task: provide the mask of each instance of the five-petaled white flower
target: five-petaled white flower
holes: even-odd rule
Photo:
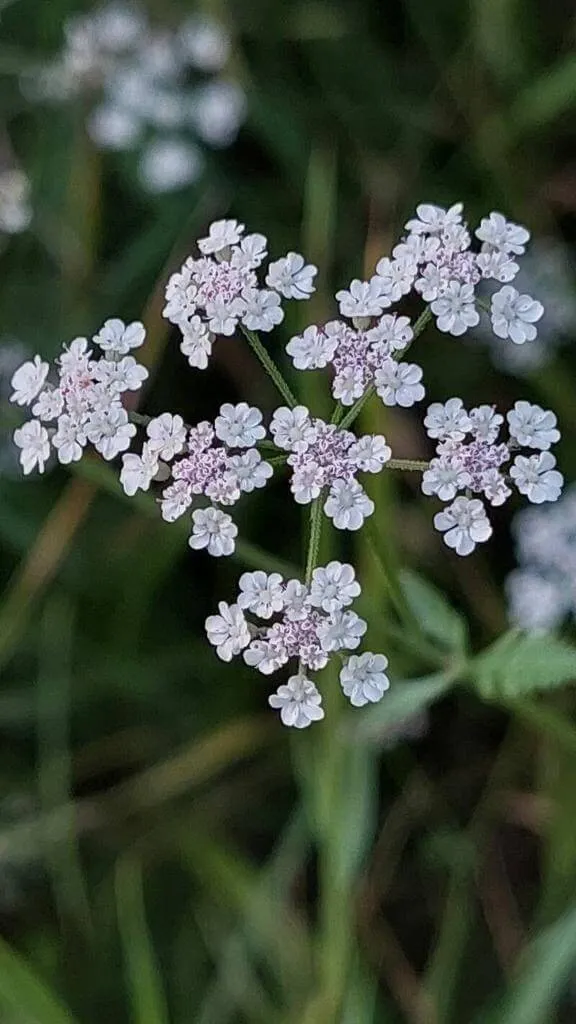
[[[306,448],[317,432],[312,423],[308,409],[304,406],[296,406],[293,410],[282,406],[274,412],[270,425],[270,431],[277,447],[290,451],[297,451]]]
[[[211,644],[216,647],[216,652],[221,659],[227,662],[231,661],[232,657],[240,653],[250,643],[250,633],[243,613],[239,605],[230,605],[222,601],[218,604],[219,614],[210,616],[206,619],[205,626],[208,639]]]
[[[474,303],[474,288],[472,284],[466,283],[462,284],[455,280],[451,280],[438,298],[432,303],[430,308],[435,315],[438,329],[443,332],[456,336],[461,336],[471,327],[476,326],[479,322],[479,315]]]
[[[201,509],[195,509],[192,515],[193,529],[189,541],[190,547],[197,550],[206,548],[209,554],[215,557],[231,555],[235,547],[235,540],[238,530],[230,515],[215,507],[208,507]]]
[[[410,407],[424,398],[425,390],[421,382],[423,374],[422,368],[416,364],[404,363],[399,363],[388,357],[376,370],[374,379],[377,393],[386,406],[399,406],[405,408]]]
[[[219,416],[215,418],[214,425],[216,436],[227,445],[238,448],[249,448],[265,437],[266,432],[262,424],[262,413],[255,407],[251,407],[244,401],[234,406],[229,403],[222,405]]]
[[[456,441],[461,441],[470,429],[470,418],[463,406],[461,398],[451,398],[445,403],[433,403],[428,408],[424,423],[427,433],[430,438],[442,440],[449,439]]]
[[[340,681],[343,692],[347,696],[354,707],[361,707],[369,703],[378,703],[390,685],[389,679],[385,672],[388,665],[388,660],[384,655],[366,652],[360,655],[351,655],[341,670],[340,675]]]
[[[324,567],[319,567],[314,570],[310,587],[309,601],[312,606],[320,608],[326,612],[332,613],[349,605],[361,592],[360,586],[356,579],[353,567],[348,564],[343,564],[337,561],[332,561]]]
[[[328,497],[324,505],[324,511],[338,529],[355,531],[361,528],[365,518],[371,515],[374,511],[374,504],[359,483],[354,479],[350,481],[336,480],[332,485]]]
[[[526,401],[516,401],[513,410],[508,411],[507,418],[511,436],[520,444],[526,447],[543,450],[547,450],[560,439],[560,433],[557,428],[557,419],[554,413]]]
[[[492,528],[486,514],[483,503],[478,499],[471,499],[460,496],[448,507],[434,516],[434,525],[437,530],[444,533],[444,540],[448,547],[453,548],[457,554],[464,556],[470,554],[478,543],[486,542],[492,534]]]
[[[324,368],[333,358],[337,349],[339,339],[337,333],[330,330],[332,324],[326,324],[324,328],[313,325],[306,328],[301,335],[293,337],[286,346],[286,351],[291,357],[296,368],[302,370]]]
[[[243,609],[248,610],[262,618],[269,619],[276,613],[282,610],[284,602],[283,587],[283,577],[278,573],[268,574],[262,571],[242,574],[239,581],[240,592],[238,598],[238,605]]]
[[[356,279],[352,281],[348,290],[341,290],[335,294],[339,305],[340,311],[343,316],[354,319],[363,319],[379,315],[388,303],[383,301],[379,277],[375,276],[368,282]]]
[[[449,227],[461,224],[463,204],[457,203],[447,209],[431,204],[419,204],[416,209],[417,217],[408,221],[405,225],[406,230],[415,234],[424,234],[439,235]]]
[[[38,420],[30,420],[14,431],[14,442],[20,449],[20,462],[25,475],[31,473],[33,469],[37,467],[40,473],[44,472],[45,464],[50,454],[50,447],[48,431]]]
[[[279,710],[282,723],[287,726],[302,729],[307,727],[314,721],[318,721],[324,718],[324,711],[321,705],[321,696],[315,684],[304,676],[299,674],[289,678],[286,684],[281,685],[276,692],[269,697],[269,703],[272,708]]]
[[[537,330],[535,323],[543,316],[544,308],[540,302],[532,299],[529,295],[521,294],[511,285],[506,285],[493,295],[491,301],[491,318],[493,331],[499,337],[503,339],[509,338],[514,344],[522,344],[527,341],[532,341],[536,338]]]
[[[120,475],[120,482],[126,494],[131,497],[140,489],[144,491],[148,490],[152,481],[158,472],[159,468],[157,453],[145,443],[140,456],[134,453],[127,453],[122,456],[122,469]]]
[[[9,400],[21,406],[31,404],[43,389],[49,370],[49,364],[41,360],[40,355],[35,355],[34,360],[23,363],[14,373],[11,380],[13,392]]]
[[[208,236],[199,240],[198,245],[201,252],[205,255],[218,254],[239,242],[244,231],[245,226],[232,219],[228,220],[223,219],[214,222],[210,225]]]
[[[148,449],[159,459],[170,461],[183,450],[186,442],[187,430],[181,416],[164,413],[152,419],[148,424],[146,430],[148,437]]]
[[[558,501],[563,485],[563,475],[555,469],[556,459],[548,450],[528,457],[524,456],[517,456],[510,470],[510,475],[520,493],[528,497],[529,501],[535,504]]]
[[[94,337],[92,341],[111,357],[127,355],[131,349],[140,347],[145,342],[146,332],[143,324],[139,320],[126,325],[120,318],[107,319],[98,333]]]
[[[477,238],[481,239],[483,252],[490,252],[494,251],[507,254],[512,253],[519,256],[524,253],[526,244],[530,237],[528,230],[522,226],[509,222],[499,212],[491,212],[489,216],[482,219],[480,224],[475,233]]]
[[[314,278],[317,273],[317,268],[311,264],[306,264],[303,255],[293,252],[288,252],[286,256],[270,264],[265,281],[267,285],[288,299],[307,300],[314,291]]]

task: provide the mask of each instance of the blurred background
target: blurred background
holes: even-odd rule
[[[576,17],[565,0],[387,0],[216,0],[97,5],[66,0],[1,0],[0,7],[0,880],[0,1020],[4,1024],[226,1024],[550,1024],[576,1020],[576,734],[573,692],[555,685],[576,677],[571,624],[576,566],[576,513],[572,499],[556,517],[531,524],[543,543],[532,545],[513,504],[496,512],[494,541],[468,559],[457,560],[431,529],[433,506],[412,481],[377,479],[373,531],[341,546],[328,536],[325,554],[352,559],[360,569],[372,648],[389,654],[393,687],[379,707],[349,717],[331,693],[326,722],[294,739],[267,707],[269,684],[239,662],[223,665],[204,639],[203,621],[221,599],[232,600],[240,571],[302,565],[302,522],[282,480],[239,506],[243,545],[225,565],[186,548],[186,532],[161,521],[151,496],[125,500],[112,467],[91,459],[23,481],[9,437],[20,417],[8,400],[13,369],[37,352],[50,359],[73,336],[94,334],[106,318],[144,319],[149,333],[143,357],[152,374],[140,404],[148,413],[179,412],[190,422],[213,417],[221,402],[245,400],[270,411],[276,396],[251,352],[237,340],[221,340],[205,373],[186,368],[171,326],[161,318],[164,284],[214,218],[230,216],[267,235],[274,258],[293,248],[320,267],[318,293],[288,316],[269,344],[281,362],[285,341],[308,323],[334,315],[333,294],[390,250],[417,202],[464,203],[471,224],[494,208],[529,227],[534,236],[519,285],[547,306],[538,344],[513,351],[481,335],[464,342],[429,331],[417,345],[430,399],[509,405],[524,397],[556,411],[563,431],[558,460],[568,482],[576,479],[576,292],[573,268],[576,231]],[[467,629],[474,652],[492,645],[511,622],[556,627],[566,659],[562,673],[540,671],[538,693],[523,693],[532,649],[497,681],[489,665],[478,686],[458,686],[444,669]],[[428,447],[416,411],[384,410],[377,402],[363,413],[364,429],[386,432],[398,456],[424,458]],[[329,392],[321,373],[291,379],[303,402],[322,412]],[[399,600],[424,627],[411,641],[395,626]],[[562,559],[546,556],[552,531],[562,532]]]

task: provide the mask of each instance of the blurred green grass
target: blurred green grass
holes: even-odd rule
[[[0,766],[0,999],[6,1024],[57,1024],[61,1022],[355,1024],[406,1021],[416,1024],[550,1024],[574,1020],[576,953],[573,693],[567,688],[521,706],[495,686],[482,698],[452,686],[446,674],[446,611],[403,608],[433,632],[394,633],[401,563],[430,576],[468,620],[474,650],[491,643],[506,625],[500,583],[513,562],[504,514],[490,551],[461,566],[443,555],[415,491],[380,480],[373,533],[347,549],[326,535],[323,553],[352,555],[360,568],[376,646],[390,652],[395,679],[423,679],[397,687],[373,714],[348,718],[293,740],[266,712],[267,687],[240,664],[225,667],[206,646],[201,625],[219,598],[231,595],[240,566],[255,566],[263,549],[284,563],[302,563],[301,524],[281,485],[241,507],[243,546],[235,563],[221,566],[188,551],[182,532],[156,521],[150,501],[124,501],[110,469],[87,461],[74,476],[60,469],[44,480],[0,480],[0,571],[4,588],[0,614]],[[300,246],[321,268],[319,294],[286,324],[286,334],[330,313],[332,292],[386,251],[417,201],[465,201],[471,221],[494,207],[573,248],[575,237],[574,119],[576,100],[573,12],[558,0],[545,7],[522,0],[311,2],[208,3],[231,27],[236,41],[235,66],[249,93],[249,119],[235,147],[215,157],[202,184],[163,199],[150,199],[138,189],[131,160],[98,155],[85,137],[80,110],[31,108],[22,101],[13,72],[59,47],[65,17],[92,5],[63,0],[16,0],[2,9],[0,24],[0,114],[33,185],[35,225],[0,253],[0,330],[50,357],[73,334],[91,334],[106,316],[145,317],[151,333],[146,356],[154,374],[146,405],[201,420],[234,395],[270,408],[275,398],[251,354],[230,341],[206,375],[182,374],[174,339],[165,336],[158,309],[164,280],[212,217],[230,214],[269,236],[273,253]],[[429,395],[508,404],[525,395],[555,406],[566,431],[560,457],[567,479],[576,476],[575,357],[569,346],[546,372],[523,382],[495,373],[484,351],[429,335],[421,349]],[[368,405],[364,423],[412,446],[422,443],[412,419]],[[303,400],[321,411],[327,395],[321,374],[294,381]],[[422,734],[411,740],[390,737],[417,710],[424,714]],[[156,19],[176,22],[190,4],[148,5]],[[328,673],[325,684],[335,721],[339,691]]]

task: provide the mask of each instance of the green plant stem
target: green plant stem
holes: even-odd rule
[[[319,552],[322,522],[322,510],[323,496],[321,493],[312,503],[310,513],[310,521],[308,549],[306,558],[305,579],[306,586],[310,584],[313,572],[317,565]]]
[[[422,472],[429,468],[429,462],[424,460],[415,460],[391,459],[385,464],[385,468],[389,469],[407,471]]]
[[[266,349],[261,342],[257,334],[241,325],[241,329],[252,349],[262,365],[274,383],[277,389],[291,409],[298,405],[297,400],[276,364]]]

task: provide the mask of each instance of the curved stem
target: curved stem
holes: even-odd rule
[[[276,364],[260,340],[257,334],[240,325],[243,333],[255,354],[289,407],[293,408],[299,404],[297,400]]]

